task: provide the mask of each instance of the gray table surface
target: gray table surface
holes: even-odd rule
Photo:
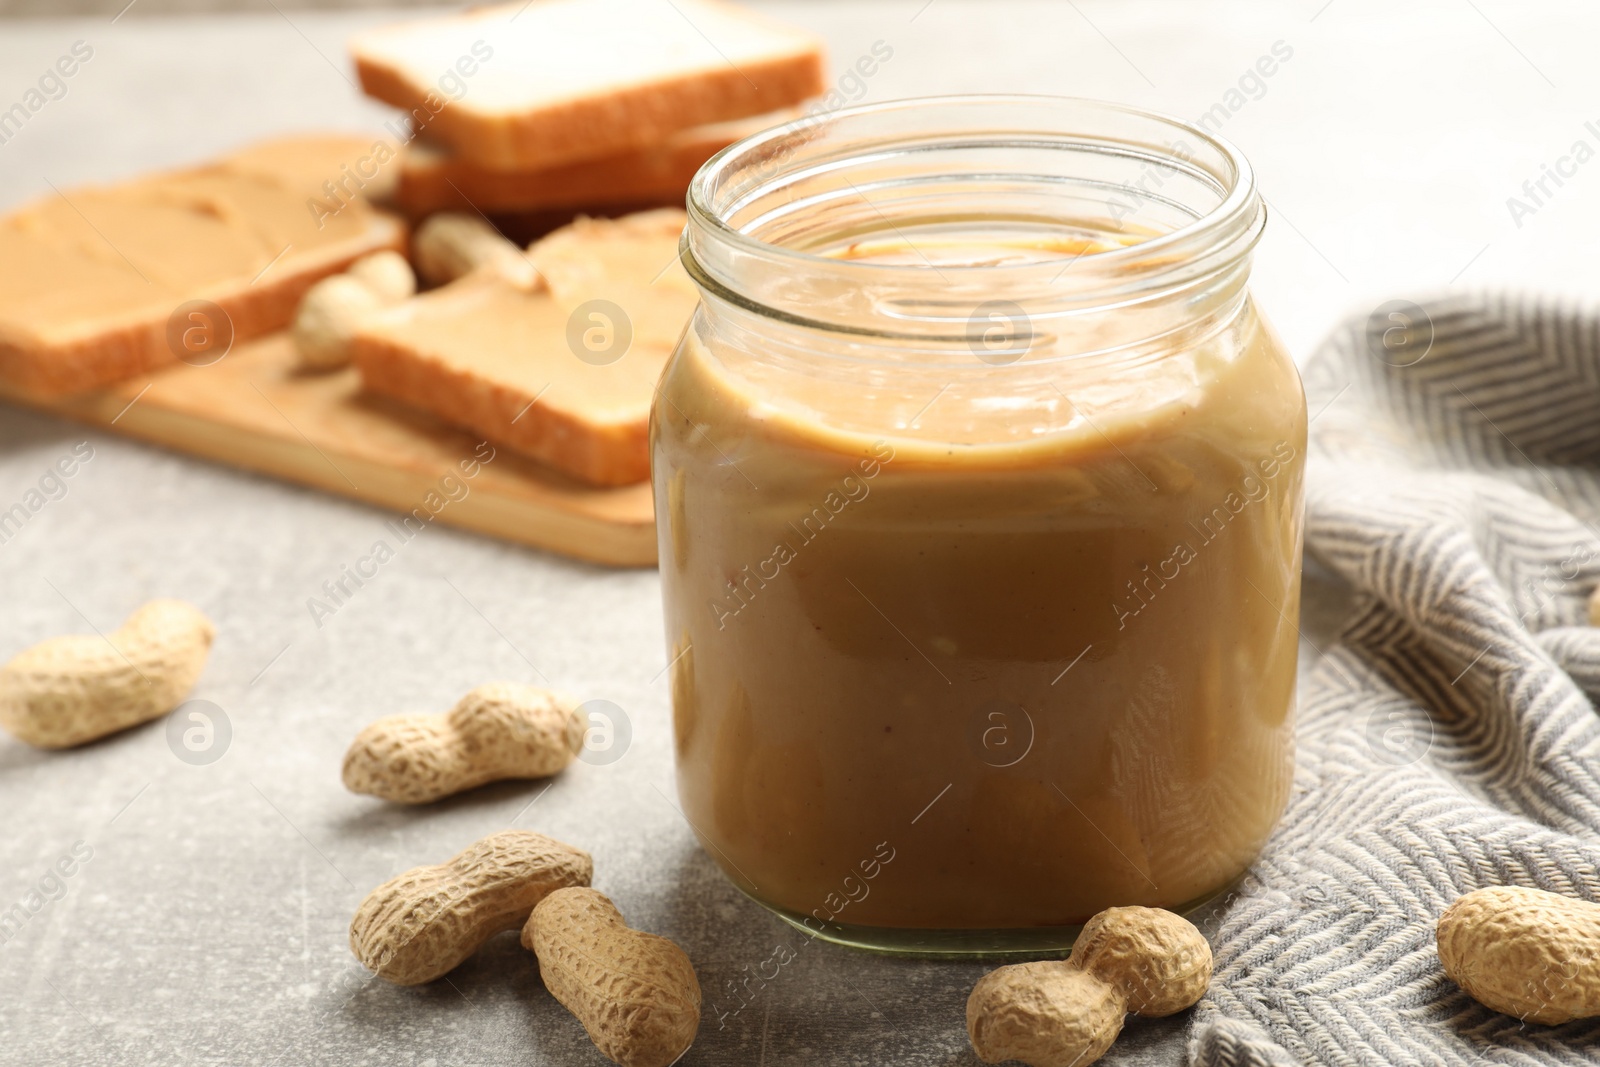
[[[220,625],[214,653],[195,695],[223,708],[233,736],[220,760],[200,767],[177,759],[160,722],[71,753],[40,753],[0,736],[0,911],[23,898],[74,845],[93,853],[0,951],[0,1064],[600,1064],[580,1028],[541,989],[533,959],[507,936],[434,987],[405,990],[366,980],[345,944],[349,917],[365,891],[410,865],[442,860],[481,835],[510,826],[539,829],[592,850],[601,886],[636,924],[678,939],[694,958],[709,1002],[732,1007],[726,988],[796,935],[733,891],[698,848],[675,806],[657,575],[593,568],[443,528],[430,529],[318,628],[305,603],[383,533],[383,512],[0,406],[0,509],[22,498],[60,456],[87,440],[95,454],[0,552],[0,657],[55,633],[109,629],[145,598],[174,594],[201,604]],[[1593,289],[1600,167],[1585,165],[1516,222],[1506,201],[1581,141],[1600,146],[1592,43],[1600,34],[1600,9],[1572,0],[1517,7],[1503,0],[1224,2],[857,2],[762,4],[827,36],[838,70],[882,39],[895,54],[862,90],[866,100],[955,91],[1053,92],[1121,99],[1194,117],[1220,103],[1226,129],[1256,161],[1275,219],[1259,253],[1255,291],[1300,359],[1340,315],[1407,293],[1449,285],[1511,284],[1581,295]],[[341,41],[382,12],[143,19],[136,8],[120,20],[0,22],[0,110],[80,39],[94,57],[0,151],[0,207],[68,185],[194,159],[258,136],[313,127],[375,129],[387,112],[354,92]],[[550,785],[497,785],[425,810],[400,810],[343,791],[338,758],[361,723],[400,710],[442,710],[470,686],[492,678],[549,679],[561,688],[625,708],[634,733],[627,755],[609,766],[578,765]],[[962,1025],[964,998],[985,964],[893,960],[815,944],[724,1025],[710,1012],[686,1064],[973,1064]],[[1182,1019],[1132,1024],[1106,1063],[1169,1064],[1182,1061]],[[1338,588],[1308,581],[1305,660],[1330,639],[1341,606]],[[1294,50],[1273,76],[1229,94],[1278,40]]]

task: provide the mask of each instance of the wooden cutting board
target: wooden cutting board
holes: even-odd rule
[[[470,478],[463,471],[490,453],[477,438],[425,414],[362,391],[354,368],[330,374],[307,375],[296,370],[296,353],[286,333],[239,345],[220,361],[206,366],[181,365],[102,390],[63,399],[40,400],[0,390],[6,399],[175,449],[358,499],[405,514],[417,509],[434,520],[593,562],[624,566],[655,565],[656,555],[652,494],[648,483],[618,488],[591,488],[500,447]]]

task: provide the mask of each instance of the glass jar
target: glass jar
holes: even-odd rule
[[[1195,126],[1121,106],[1039,96],[911,100],[814,116],[745,140],[708,162],[692,184],[682,258],[704,298],[663,377],[653,419],[653,463],[681,805],[710,855],[748,895],[815,935],[867,947],[927,953],[1043,951],[1069,945],[1080,923],[1106,906],[1140,904],[1185,911],[1228,887],[1257,855],[1287,801],[1291,777],[1306,411],[1297,371],[1247,293],[1250,254],[1266,220],[1249,165],[1235,148]]]

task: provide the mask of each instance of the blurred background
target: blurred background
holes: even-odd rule
[[[286,10],[334,9],[384,9],[437,7],[426,0],[293,0],[280,4],[270,0],[138,0],[133,6],[143,14],[193,14],[213,12],[270,12],[280,7]],[[127,0],[0,0],[0,17],[57,17],[115,15],[128,5]]]
[[[831,84],[879,40],[895,53],[874,77],[844,86],[843,100],[861,103],[948,92],[1037,92],[1113,99],[1199,120],[1241,146],[1256,167],[1273,215],[1258,255],[1253,288],[1301,361],[1339,318],[1398,297],[1450,287],[1512,286],[1585,296],[1600,287],[1600,269],[1582,236],[1600,229],[1600,168],[1569,161],[1578,141],[1600,149],[1600,71],[1591,50],[1600,33],[1600,6],[1580,0],[1406,0],[777,0],[752,0],[751,6],[821,34],[828,46]],[[398,113],[360,94],[345,46],[353,32],[416,13],[352,0],[0,0],[0,32],[0,109],[19,99],[70,44],[81,39],[96,52],[67,88],[0,149],[0,209],[78,183],[129,176],[151,167],[195,162],[255,139],[310,130],[377,131]],[[1573,172],[1541,193],[1533,185],[1556,166]]]

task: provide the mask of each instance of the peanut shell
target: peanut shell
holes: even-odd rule
[[[183,700],[200,676],[216,633],[213,624],[196,606],[179,600],[159,599],[143,604],[116,630],[106,636],[76,635],[51,638],[21,652],[0,670],[0,727],[27,743],[48,749],[79,745],[167,714]]]
[[[1191,923],[1171,911],[1147,907],[1119,907],[1104,910],[1090,919],[1074,944],[1070,960],[1075,965],[1122,990],[1129,1011],[1149,1018],[1170,1015],[1194,1005],[1208,988],[1214,959],[1208,942]]]
[[[985,975],[975,986],[967,1003],[967,1025],[972,1047],[985,1064],[1016,1060],[1034,1067],[1085,1067],[1105,1054],[1121,1030],[1126,1005],[1116,990],[1092,975],[1056,960],[1005,966]]]
[[[700,1021],[701,991],[692,964],[681,948],[666,938],[628,928],[617,908],[603,894],[591,889],[563,889],[545,898],[534,910],[522,932],[522,944],[536,953],[544,983],[553,996],[578,1018],[598,1049],[621,1067],[667,1067],[681,1057],[693,1042]]]
[[[564,887],[587,885],[592,877],[592,859],[587,852],[532,831],[509,830],[487,836],[443,864],[411,869],[373,890],[359,906],[350,927],[350,946],[359,961],[382,978],[401,985],[416,985],[437,979],[455,968],[493,935],[522,926],[535,906],[549,894]]]
[[[568,765],[582,746],[586,722],[571,702],[531,685],[504,682],[481,685],[462,697],[448,714],[397,715],[375,721],[360,732],[344,756],[342,779],[349,790],[403,803],[426,803],[492,781],[511,778],[540,778],[555,774]]]
[[[1490,887],[1466,894],[1448,907],[1437,923],[1438,954],[1446,974],[1472,997],[1491,1009],[1523,1020],[1550,1025],[1600,1015],[1600,905],[1527,887]]]

